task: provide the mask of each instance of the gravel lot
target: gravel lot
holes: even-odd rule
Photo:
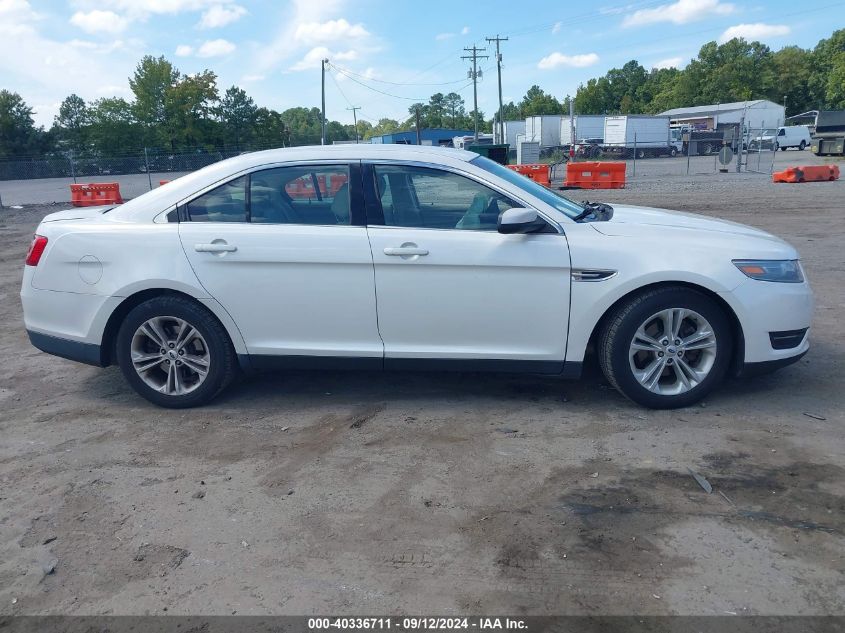
[[[726,614],[845,614],[845,399],[842,377],[845,341],[844,182],[776,186],[763,176],[729,174],[688,178],[643,175],[624,190],[583,193],[572,197],[692,210],[757,226],[785,237],[800,249],[818,300],[810,353],[800,363],[767,377],[729,383],[699,407],[658,413],[635,407],[593,375],[574,383],[530,376],[453,374],[281,373],[244,380],[207,408],[181,412],[157,409],[132,394],[115,368],[100,370],[44,355],[29,345],[22,327],[18,294],[22,262],[32,231],[48,206],[3,211],[0,229],[0,351],[4,359],[0,374],[0,614],[302,614],[323,613]],[[686,471],[690,467],[706,477],[715,490],[708,496]]]

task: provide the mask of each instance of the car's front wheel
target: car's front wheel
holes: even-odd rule
[[[142,396],[157,405],[172,408],[186,408],[207,403],[232,381],[236,370],[236,357],[226,331],[213,315],[205,308],[186,298],[171,296],[164,296],[148,300],[132,309],[123,321],[116,339],[116,356],[121,370],[129,384]]]
[[[703,293],[683,287],[664,287],[644,292],[623,304],[609,317],[600,334],[598,350],[600,364],[608,381],[622,393],[636,403],[653,408],[673,408],[689,406],[707,395],[723,378],[728,368],[733,348],[733,339],[730,322],[721,307]]]

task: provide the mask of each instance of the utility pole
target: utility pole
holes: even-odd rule
[[[358,109],[362,108],[358,106],[353,106],[346,109],[353,111],[353,116],[355,132],[355,139],[357,145],[359,142],[359,137],[357,125],[357,118],[356,113]]]
[[[325,101],[325,76],[326,64],[330,61],[327,59],[321,59],[321,76],[322,90],[321,92],[322,96],[321,119],[321,145],[326,145],[326,124]]]
[[[417,145],[421,145],[421,138],[420,115],[420,108],[418,105],[415,109],[416,136]]]
[[[502,78],[501,74],[502,64],[502,56],[499,49],[500,42],[504,41],[508,41],[508,37],[501,38],[497,33],[496,38],[486,38],[487,42],[496,42],[496,53],[498,84],[499,110],[498,119],[499,117],[499,126],[500,134],[499,143],[505,143],[505,134],[503,116]]]
[[[472,59],[472,69],[468,73],[468,77],[472,78],[473,82],[474,98],[474,108],[473,112],[474,124],[474,140],[478,142],[478,129],[479,125],[478,120],[477,93],[477,78],[484,75],[477,68],[477,59],[488,59],[489,56],[477,54],[487,50],[483,48],[479,49],[474,44],[472,48],[464,48],[465,51],[473,53],[470,55],[461,57],[461,59]]]

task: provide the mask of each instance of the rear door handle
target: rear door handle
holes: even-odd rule
[[[195,244],[194,248],[196,252],[218,253],[233,252],[237,251],[237,246],[227,244],[224,242],[213,242],[211,243],[199,243]]]
[[[400,247],[390,247],[384,248],[384,254],[390,256],[399,256],[403,257],[418,256],[424,256],[430,254],[427,249],[420,248],[415,245],[404,245]]]

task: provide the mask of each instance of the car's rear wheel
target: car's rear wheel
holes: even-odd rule
[[[722,308],[706,295],[691,289],[679,287],[664,287],[642,293],[623,304],[609,317],[599,336],[599,362],[608,381],[627,397],[641,405],[653,408],[673,408],[687,406],[702,399],[722,380],[728,368],[733,347],[733,339],[730,323]]]
[[[116,338],[116,356],[122,372],[129,383],[140,395],[157,405],[172,408],[183,408],[202,405],[208,402],[230,383],[236,372],[236,358],[229,338],[223,327],[207,309],[186,298],[167,296],[150,299],[132,309],[123,321]]]
[[[799,151],[804,151],[806,147],[806,142],[803,140],[802,140],[799,145]]]

